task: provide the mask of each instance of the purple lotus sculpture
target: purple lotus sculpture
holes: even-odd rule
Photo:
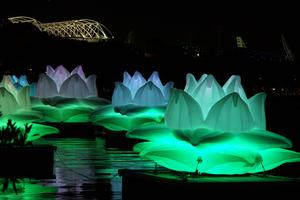
[[[96,97],[98,96],[96,84],[96,75],[90,75],[87,79],[82,69],[82,66],[77,66],[71,73],[62,65],[58,66],[55,70],[50,66],[48,65],[46,69],[46,73],[41,73],[37,83],[36,90],[36,96],[40,98],[45,98],[59,96],[63,97],[78,98]]]

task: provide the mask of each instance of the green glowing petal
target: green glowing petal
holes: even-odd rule
[[[263,150],[259,152],[262,157],[265,170],[270,170],[275,168],[285,163],[287,163],[300,162],[300,153],[289,150],[277,148],[273,148],[269,149]],[[250,172],[254,173],[261,172],[263,171],[262,167],[258,166],[258,167]]]
[[[14,96],[3,87],[1,87],[0,90],[0,110],[3,115],[5,115],[16,112],[20,107],[17,102]]]
[[[131,138],[141,139],[145,140],[154,141],[160,142],[158,141],[165,142],[176,141],[178,140],[169,128],[164,124],[156,124],[158,125],[154,125],[148,126],[150,125],[145,126],[141,126],[134,129],[130,131],[126,134],[126,137]]]
[[[185,92],[181,90],[174,89],[171,91],[171,95],[166,109],[165,116],[165,120],[169,128],[174,129],[183,129],[181,130],[190,129],[195,129],[200,128],[203,123],[202,111],[199,105],[190,95]]]
[[[219,101],[213,106],[208,114],[206,121],[206,125],[214,130],[217,130],[227,132],[241,132],[248,131],[254,127],[254,122],[247,104],[241,99],[237,93],[231,93]]]
[[[265,108],[265,103],[266,95],[265,93],[258,93],[249,99],[248,103],[253,119],[254,119],[255,127],[259,129],[265,130],[266,128]]]
[[[38,121],[47,122],[85,122],[89,121],[89,115],[92,111],[92,109],[87,107],[74,106],[70,106],[63,108],[59,108],[52,106],[45,105],[43,106],[38,106],[31,108],[34,110],[43,113],[43,118]],[[79,120],[83,120],[81,121],[74,121],[74,119]]]
[[[203,117],[206,118],[207,115],[212,106],[218,101],[225,96],[224,92],[222,88],[212,75],[208,75],[202,82],[199,86],[196,87],[194,91],[191,95],[199,104],[202,109],[203,113]]]
[[[118,131],[125,130],[129,130],[137,127],[144,124],[153,124],[162,123],[163,115],[163,111],[159,110],[155,110],[154,108],[148,108],[148,110],[142,110],[145,109],[139,110],[135,110],[135,113],[131,112],[130,115],[123,115],[115,111],[113,106],[109,105],[98,109],[94,112],[92,114],[91,119],[94,125],[104,126],[106,128],[110,130]]]
[[[79,103],[80,105],[94,109],[98,108],[99,107],[106,106],[112,103],[108,100],[103,98],[95,97],[89,97],[87,98],[79,99]]]
[[[203,162],[199,165],[199,171],[203,173],[216,174],[226,174],[230,175],[237,174],[242,174],[247,173],[251,170],[255,168],[260,164],[262,159],[260,155],[256,151],[246,148],[234,146],[223,144],[218,145],[210,146],[198,149],[201,153],[201,157]]]
[[[211,138],[213,139],[217,136],[223,133],[219,132],[213,131],[212,130],[204,128],[197,128],[199,129],[191,130],[182,130],[176,129],[178,130],[173,130],[173,134],[175,135],[177,139],[188,142],[195,146],[199,145],[200,144],[204,142],[202,141],[209,140],[210,137]]]
[[[138,105],[145,106],[150,106],[148,107],[154,106],[158,106],[165,105],[166,103],[166,101],[163,95],[161,90],[151,81],[149,81],[140,88],[137,91],[132,102]]]
[[[11,119],[13,121],[26,122],[30,122],[38,120],[42,118],[42,113],[36,111],[20,110],[16,112],[15,113],[6,115],[1,117],[0,120],[5,122],[9,119]]]
[[[26,141],[33,141],[38,139],[46,135],[52,134],[56,134],[59,133],[59,130],[56,128],[49,126],[33,123],[32,122],[32,127],[30,132]]]
[[[142,147],[144,149],[140,152],[140,156],[149,159],[153,160],[157,163],[163,166],[173,170],[178,171],[195,172],[197,167],[197,160],[199,157],[199,155],[195,148],[189,144],[184,142],[179,142],[175,143],[157,143],[152,145],[151,143]]]
[[[253,130],[249,132],[237,133],[229,133],[225,132],[218,134],[215,135],[211,137],[204,138],[201,140],[201,144],[198,146],[206,146],[220,144],[225,144],[234,146],[238,146],[248,148],[259,150],[262,149],[279,147],[282,148],[291,148],[292,144],[290,140],[278,134],[271,132],[263,130]]]

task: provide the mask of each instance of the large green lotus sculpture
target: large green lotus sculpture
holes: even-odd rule
[[[135,72],[133,76],[131,76],[126,72],[123,73],[123,82],[116,82],[114,91],[112,97],[112,105],[111,105],[97,109],[92,115],[92,119],[95,125],[103,126],[109,130],[118,131],[129,130],[141,125],[162,123],[167,102],[170,94],[170,90],[173,86],[173,82],[169,82],[163,86],[159,78],[158,72],[153,72],[147,81],[139,72]]]
[[[33,123],[32,122],[42,119],[42,114],[36,111],[33,111],[31,105],[31,100],[29,96],[29,86],[26,86],[19,90],[15,86],[12,81],[11,76],[5,75],[2,80],[0,84],[0,110],[1,114],[0,119],[0,127],[6,126],[6,124],[9,119],[15,122],[17,126],[23,127],[25,123],[32,123],[32,124],[32,128],[28,140],[32,141],[37,139],[45,135],[58,133],[58,129],[49,126],[38,124]]]
[[[273,169],[285,163],[292,162],[300,162],[300,154],[286,149],[293,147],[290,140],[280,135],[266,130],[265,106],[264,108],[266,95],[263,93],[259,93],[248,99],[242,86],[239,76],[231,76],[229,80],[221,87],[212,75],[204,75],[197,81],[192,74],[188,74],[186,86],[184,91],[175,89],[172,90],[165,115],[165,124],[153,126],[145,126],[137,128],[127,133],[127,137],[148,140],[148,142],[143,142],[138,144],[133,148],[143,157],[150,159],[167,168],[178,171],[207,173],[210,174],[236,174],[255,173]]]

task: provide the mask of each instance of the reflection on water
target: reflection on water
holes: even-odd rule
[[[13,198],[30,200],[37,199],[53,199],[57,200],[66,199],[122,199],[122,187],[121,178],[118,174],[118,169],[154,169],[154,162],[142,159],[136,154],[129,149],[113,148],[106,148],[105,140],[101,138],[92,139],[70,138],[44,138],[34,143],[43,144],[52,144],[57,146],[57,150],[55,154],[54,175],[57,177],[53,179],[33,180],[24,180],[18,186],[19,193],[16,195],[12,189],[4,193],[0,193],[0,199],[11,199]]]

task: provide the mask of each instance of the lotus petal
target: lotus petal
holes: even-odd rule
[[[123,75],[123,84],[126,86],[128,86],[131,79],[131,77],[129,73],[128,72],[124,72]]]
[[[162,92],[165,98],[166,103],[167,102],[170,96],[171,90],[174,86],[174,83],[172,82],[168,82],[163,88]]]
[[[226,175],[243,174],[248,173],[255,168],[261,164],[262,160],[261,155],[257,153],[257,151],[250,149],[242,147],[223,144],[208,146],[204,148],[198,149],[201,152],[200,155],[202,161],[199,165],[199,170],[201,173],[216,174],[228,174]]]
[[[59,130],[58,129],[53,127],[40,124],[34,123],[32,125],[31,131],[30,131],[26,140],[27,142],[32,141],[34,141],[46,135],[54,134],[58,134],[59,132]]]
[[[86,78],[81,65],[78,65],[77,67],[72,70],[71,75],[76,74],[78,74],[81,78],[82,80],[86,80]]]
[[[6,88],[2,87],[0,89],[0,110],[3,115],[5,115],[16,112],[20,107],[14,96],[9,92],[8,92]]]
[[[165,120],[169,128],[174,129],[178,129],[183,130],[187,129],[191,130],[199,128],[204,125],[203,124],[202,111],[199,105],[190,95],[185,92],[181,90],[174,89],[171,91],[171,95],[167,106],[165,114]]]
[[[163,166],[176,171],[194,172],[197,170],[198,164],[199,155],[198,151],[194,147],[189,144],[184,142],[170,143],[154,143],[152,146],[150,141],[150,144],[143,148],[139,155],[144,158],[153,160],[157,163]]]
[[[259,152],[262,157],[262,162],[265,169],[266,170],[271,170],[285,163],[289,163],[300,162],[300,153],[289,150],[277,148],[273,148],[269,149],[266,149]],[[257,166],[256,168],[251,171],[251,173],[255,173],[264,171],[265,170],[261,167],[263,166]]]
[[[48,76],[52,78],[53,77],[55,76],[55,70],[51,67],[53,66],[47,65],[46,68],[46,72],[45,72]]]
[[[266,128],[265,108],[265,103],[266,95],[265,93],[258,93],[249,99],[248,103],[253,119],[254,119],[255,127],[259,129],[265,130]]]
[[[7,92],[8,90],[17,100],[17,96],[18,92],[16,88],[12,82],[11,80],[11,76],[9,75],[4,75],[2,80],[0,84],[0,87],[2,87],[6,88]]]
[[[226,144],[234,146],[241,146],[246,147],[250,149],[254,149],[258,150],[277,147],[280,148],[291,148],[292,144],[290,140],[278,134],[264,130],[252,130],[249,132],[238,133],[222,132],[218,134],[216,133],[209,135],[205,138],[202,138],[200,143],[199,146],[211,145],[220,144]]]
[[[140,88],[139,88],[134,97],[133,102],[134,103],[141,106],[147,106],[152,107],[164,105],[166,104],[166,102],[163,95],[161,90],[150,81],[145,84]]]
[[[208,114],[207,118],[205,122],[208,127],[212,129],[227,132],[243,132],[251,130],[254,126],[254,122],[251,114],[247,104],[243,101],[237,93],[231,93],[216,103],[211,109]]]
[[[89,91],[89,95],[87,96],[92,97],[97,97],[98,95],[97,87],[96,82],[96,80],[97,76],[95,75],[90,75],[86,80],[86,84],[87,86]],[[83,80],[85,80],[84,78]]]
[[[201,84],[196,87],[194,91],[191,95],[199,104],[202,109],[203,113],[203,116],[205,119],[207,115],[212,106],[218,101],[222,98],[224,97],[224,92],[222,88],[212,75],[208,75],[202,82]]]
[[[152,81],[154,85],[158,87],[162,92],[163,90],[163,86],[161,82],[157,71],[154,71],[148,79],[148,83],[150,81]]]
[[[27,110],[31,110],[31,102],[29,94],[29,86],[26,86],[22,88],[18,94],[17,99],[19,104],[22,109]]]
[[[40,98],[49,97],[53,97],[58,95],[58,92],[56,84],[53,79],[48,76],[44,74],[40,74],[39,77],[38,84],[37,82],[37,87],[36,96]]]
[[[136,71],[129,81],[127,85],[126,82],[128,81],[124,81],[123,84],[127,87],[128,87],[131,93],[132,97],[134,97],[138,89],[142,87],[146,82],[146,81],[142,75],[138,72]]]
[[[46,73],[48,76],[52,78],[55,82],[57,87],[57,91],[60,91],[60,89],[65,80],[69,78],[70,76],[70,72],[63,66],[62,65],[58,66],[55,70],[54,76],[52,73],[47,74],[49,73],[46,72]]]
[[[92,113],[91,119],[93,123],[93,124],[97,125],[102,126],[110,130],[118,131],[125,130],[129,130],[137,127],[142,125],[162,123],[163,116],[163,112],[157,112],[156,116],[152,111],[134,114],[130,115],[132,116],[123,115],[119,113],[114,111],[114,107],[110,105],[108,106],[104,106]]]
[[[123,84],[119,82],[116,82],[112,97],[112,105],[116,106],[120,106],[130,104],[132,102],[132,98],[130,90]]]
[[[208,75],[207,74],[203,74],[197,82],[193,74],[188,73],[186,76],[186,85],[184,89],[188,94],[192,95],[192,94],[197,87],[205,80]]]
[[[222,135],[222,132],[218,132],[205,128],[200,128],[192,130],[186,129],[187,130],[182,130],[176,129],[178,130],[173,130],[173,134],[175,135],[177,139],[188,142],[193,145],[196,146],[211,138],[214,139],[216,136],[221,135]]]
[[[223,89],[226,95],[233,93],[238,93],[241,98],[247,103],[247,97],[243,88],[241,84],[241,80],[240,76],[234,75],[232,75],[225,84],[224,83]]]
[[[89,96],[89,90],[86,84],[81,78],[78,74],[73,74],[75,75],[71,75],[67,80],[65,80],[61,86],[60,92],[61,96],[68,97],[80,98],[84,98]]]
[[[149,126],[149,125],[140,126],[127,132],[126,137],[131,138],[146,140],[148,140],[152,142],[163,142],[178,141],[178,140],[170,129],[164,124],[155,124],[157,125],[153,125]]]

